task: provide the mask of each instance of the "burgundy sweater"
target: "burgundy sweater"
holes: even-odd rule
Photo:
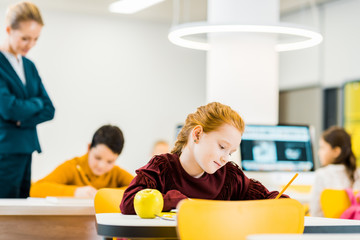
[[[164,204],[163,211],[168,211],[175,208],[179,201],[183,199],[190,198],[221,200],[244,200],[267,199],[275,198],[279,193],[276,191],[270,192],[259,182],[255,180],[247,178],[243,172],[236,164],[229,162],[213,174],[204,173],[200,178],[195,178],[189,175],[182,167],[177,154],[164,154],[155,156],[143,167],[135,171],[137,175],[132,181],[126,190],[119,208],[123,214],[136,214],[133,205],[133,200],[137,192],[146,188],[157,189],[163,194],[164,200]],[[288,197],[285,194],[280,197]]]

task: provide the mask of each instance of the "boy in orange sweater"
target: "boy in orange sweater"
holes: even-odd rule
[[[122,132],[117,126],[105,125],[98,129],[94,135],[87,154],[80,157],[76,157],[63,163],[47,176],[35,183],[31,186],[30,195],[32,197],[63,196],[83,198],[93,198],[99,188],[120,188],[127,187],[133,178],[131,174],[115,165],[115,163],[123,148],[124,140]]]

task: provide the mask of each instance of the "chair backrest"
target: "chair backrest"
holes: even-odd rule
[[[192,199],[190,200],[184,200],[180,203],[177,216],[177,234],[181,240],[204,239],[210,240],[215,239],[225,239],[229,240],[234,239],[241,240],[245,240],[247,235],[259,233],[303,233],[304,227],[304,213],[303,206],[297,200],[291,199],[236,201],[228,201],[208,200]]]
[[[94,201],[95,213],[120,213],[120,210],[119,206],[121,202],[123,196],[124,190],[122,189],[108,188],[99,189],[95,196]]]
[[[347,194],[345,190],[325,189],[324,189],[321,194],[320,199],[320,205],[323,211],[324,215],[324,217],[331,218],[340,218],[341,214],[348,208],[349,208],[351,204]]]

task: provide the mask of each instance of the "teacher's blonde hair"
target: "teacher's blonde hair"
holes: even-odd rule
[[[203,130],[205,133],[217,130],[221,126],[224,124],[228,124],[233,126],[237,129],[242,133],[244,132],[245,124],[243,120],[237,112],[232,109],[228,106],[217,102],[213,102],[203,106],[199,107],[196,112],[188,115],[184,125],[178,135],[176,140],[175,145],[171,152],[176,154],[181,155],[183,147],[187,144],[189,135],[193,128],[198,125],[202,126]]]
[[[31,20],[36,22],[42,26],[44,25],[40,12],[36,5],[30,2],[21,2],[11,6],[7,9],[6,18],[6,24],[12,28],[13,29],[18,29],[21,22],[25,22]]]

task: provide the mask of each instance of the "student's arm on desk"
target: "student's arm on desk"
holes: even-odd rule
[[[74,172],[77,170],[73,167],[71,167],[69,163],[65,162],[59,166],[52,172],[47,176],[40,180],[32,184],[30,191],[30,197],[36,197],[59,196],[66,196],[73,197],[76,189],[81,186],[77,185],[74,185]],[[73,171],[69,170],[74,168]]]
[[[73,197],[76,189],[78,188],[78,186],[70,185],[66,185],[57,183],[47,182],[42,182],[40,181],[35,183],[31,186],[30,195],[32,197],[37,197],[58,196],[64,196]]]
[[[254,179],[248,179],[250,180],[248,188],[243,199],[240,195],[240,197],[239,199],[249,200],[266,199],[275,199],[279,193],[278,191],[269,191],[263,184],[258,181]],[[285,194],[283,194],[279,197],[282,198],[289,198],[289,196]]]
[[[147,169],[146,171],[137,171],[138,175],[134,179],[124,193],[124,195],[120,207],[121,213],[126,214],[135,214],[133,202],[135,196],[138,191],[148,188],[155,189],[161,189],[165,186],[158,186],[157,183],[166,183],[159,174]],[[176,208],[177,205],[181,200],[189,198],[177,190],[171,190],[166,192],[166,194],[162,194],[164,199],[164,206],[162,211],[169,211],[172,209]]]

